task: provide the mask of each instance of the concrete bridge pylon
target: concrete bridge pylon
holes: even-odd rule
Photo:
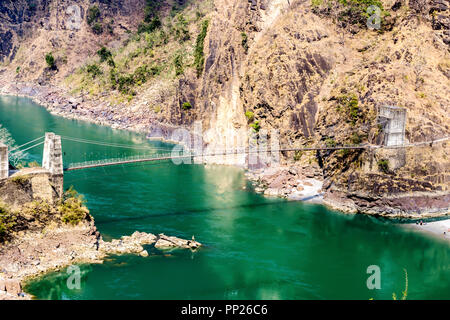
[[[0,180],[8,178],[9,174],[9,170],[8,151],[8,146],[4,145],[5,144],[0,143]]]
[[[63,184],[64,170],[63,165],[62,150],[61,137],[50,132],[45,134],[45,138],[43,155],[43,159],[42,166],[50,172],[52,179],[52,183],[59,198],[63,195]]]

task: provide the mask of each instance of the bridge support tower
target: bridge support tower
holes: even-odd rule
[[[8,178],[9,174],[9,170],[8,151],[8,147],[5,145],[0,143],[0,180]]]
[[[379,119],[385,122],[383,130],[385,134],[384,145],[387,146],[397,146],[405,144],[406,141],[405,136],[405,132],[407,111],[405,108],[394,106],[382,106],[379,110]]]
[[[64,191],[63,188],[63,163],[62,152],[61,137],[52,133],[45,133],[45,139],[42,166],[50,172],[53,186],[54,187],[58,197],[62,197]]]
[[[384,123],[383,131],[384,133],[384,146],[389,147],[399,147],[405,144],[406,142],[405,132],[407,116],[407,109],[395,106],[383,106],[379,108],[379,120]],[[389,160],[390,169],[394,170],[402,167],[406,165],[406,149],[402,148],[395,148],[391,149],[384,149],[383,151],[379,151],[379,156]]]

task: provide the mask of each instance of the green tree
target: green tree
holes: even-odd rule
[[[192,106],[190,102],[184,102],[182,106],[183,111],[184,110],[188,110],[192,108]]]
[[[46,61],[48,67],[53,70],[57,68],[56,67],[55,59],[52,54],[53,53],[47,53],[45,57],[45,61]]]
[[[98,54],[100,58],[100,62],[103,62],[108,60],[108,59],[112,58],[112,54],[106,47],[102,47],[101,49],[97,51],[97,55]]]
[[[99,7],[96,4],[88,9],[87,16],[87,23],[90,25],[97,21],[97,20],[100,16],[101,15]]]
[[[253,112],[249,110],[245,112],[245,115],[249,123],[253,121],[255,117]]]

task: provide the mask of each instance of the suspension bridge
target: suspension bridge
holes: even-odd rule
[[[80,138],[54,135],[54,133],[46,133],[46,135],[32,140],[26,143],[9,150],[9,156],[19,152],[24,152],[44,144],[43,167],[51,171],[55,174],[59,174],[65,171],[71,171],[92,168],[121,165],[135,163],[182,159],[188,159],[237,155],[268,154],[272,154],[280,152],[329,150],[327,151],[343,150],[345,149],[350,150],[367,149],[371,146],[367,145],[319,146],[310,147],[265,149],[261,148],[243,148],[220,150],[215,150],[212,152],[205,152],[191,151],[184,149],[163,153],[159,151],[166,151],[169,149],[156,148],[115,143],[111,142],[90,140]],[[136,150],[145,150],[158,153],[151,155],[140,155],[79,162],[66,164],[65,168],[62,165],[62,149],[61,140],[64,140],[86,144],[91,144],[103,146],[110,148],[115,147]]]
[[[64,172],[100,167],[105,167],[137,163],[152,162],[168,160],[177,160],[216,157],[225,157],[235,155],[254,155],[258,157],[265,154],[275,156],[281,152],[318,151],[357,150],[385,148],[389,149],[408,148],[423,145],[432,145],[436,143],[447,141],[450,137],[444,137],[436,140],[411,143],[406,143],[405,135],[406,117],[406,108],[391,106],[382,106],[378,111],[378,117],[375,125],[383,129],[384,137],[383,145],[364,144],[344,145],[328,144],[312,146],[305,146],[296,148],[279,146],[275,147],[260,146],[212,151],[206,150],[187,150],[183,148],[175,148],[170,152],[165,149],[116,143],[108,141],[97,141],[76,137],[60,136],[53,133],[47,133],[24,144],[13,148],[8,153],[8,147],[0,145],[0,179],[7,178],[9,174],[9,168],[8,159],[12,159],[29,150],[44,144],[42,167],[47,170],[54,176],[63,176]],[[92,144],[110,148],[118,148],[152,152],[152,155],[145,155],[122,157],[108,159],[87,161],[63,165],[62,140],[83,144]]]
[[[283,152],[314,151],[359,150],[385,148],[389,149],[400,148],[406,148],[423,145],[430,145],[448,140],[450,137],[445,137],[436,140],[390,146],[385,146],[365,144],[334,146],[321,145],[309,147],[285,148],[242,148],[222,150],[215,150],[212,152],[205,152],[191,151],[183,149],[169,152],[161,152],[169,149],[145,146],[122,144],[112,142],[89,140],[81,138],[54,135],[54,133],[48,133],[44,136],[42,136],[9,150],[9,156],[18,152],[24,152],[44,144],[44,153],[42,166],[50,171],[54,174],[63,174],[63,172],[87,169],[92,168],[122,165],[136,163],[151,162],[169,160],[177,160],[213,157],[223,157],[237,155],[245,155],[272,154]],[[93,160],[67,164],[63,168],[61,140],[65,140],[85,144],[92,144],[111,148],[132,149],[132,150],[157,152],[156,154],[148,155],[125,156],[121,157],[98,160]],[[3,156],[2,159],[7,157]]]
[[[344,146],[340,147],[331,147],[299,148],[292,148],[268,150],[261,150],[241,149],[220,151],[208,153],[184,152],[180,154],[176,152],[172,153],[167,153],[150,156],[141,155],[128,157],[124,157],[113,159],[88,161],[79,163],[74,163],[65,168],[64,171],[71,171],[91,168],[111,166],[135,163],[169,160],[178,160],[211,157],[223,157],[237,155],[246,155],[281,152],[296,151],[330,150],[355,149],[365,149],[365,146]]]

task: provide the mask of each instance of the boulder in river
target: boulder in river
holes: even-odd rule
[[[155,248],[162,249],[182,248],[187,249],[195,249],[200,248],[201,244],[193,239],[191,240],[186,240],[175,237],[173,237],[167,236],[163,234],[159,234],[158,239],[155,245]]]

